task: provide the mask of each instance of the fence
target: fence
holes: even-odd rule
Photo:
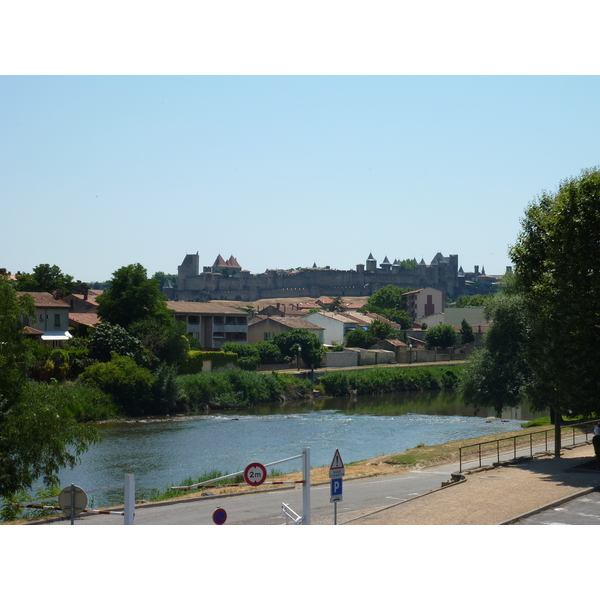
[[[475,462],[478,462],[478,467],[482,467],[482,457],[488,457],[494,454],[494,446],[497,459],[499,463],[501,454],[512,454],[512,458],[517,458],[517,451],[521,451],[521,456],[533,456],[533,448],[543,446],[548,453],[548,442],[553,444],[555,439],[554,435],[555,429],[553,427],[546,430],[533,432],[505,438],[463,446],[459,448],[459,472],[463,472],[463,459],[472,454],[476,454]],[[561,449],[564,443],[572,443],[573,445],[583,438],[587,441],[589,436],[593,436],[593,429],[598,420],[570,424],[561,426]],[[528,446],[529,454],[525,453]],[[471,451],[476,448],[476,452]]]

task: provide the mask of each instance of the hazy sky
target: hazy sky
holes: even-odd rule
[[[600,78],[567,76],[5,76],[0,78],[0,188],[4,226],[0,242],[0,265],[11,271],[30,271],[39,263],[57,264],[65,272],[83,281],[106,280],[121,266],[139,261],[149,271],[176,272],[186,253],[199,252],[201,265],[211,265],[219,253],[226,259],[233,254],[244,268],[256,273],[271,268],[322,266],[351,270],[371,253],[378,261],[413,258],[429,263],[436,253],[457,254],[465,271],[478,264],[489,274],[502,274],[509,263],[507,248],[516,241],[525,207],[543,189],[554,189],[561,179],[598,164]]]

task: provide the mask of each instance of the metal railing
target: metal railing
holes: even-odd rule
[[[459,448],[459,472],[463,472],[463,451],[477,447],[476,458],[464,462],[478,462],[478,467],[482,468],[482,458],[496,455],[498,463],[502,454],[512,454],[512,458],[517,459],[517,452],[521,451],[520,456],[533,456],[533,446],[545,446],[545,452],[548,452],[548,442],[553,443],[555,429],[553,427],[546,430],[533,432],[500,439],[463,446]],[[586,443],[589,436],[593,436],[593,428],[599,422],[597,420],[561,425],[561,449],[565,442],[575,444],[577,439],[585,437]],[[529,455],[523,452],[529,446]],[[504,446],[501,453],[501,445]],[[549,439],[548,433],[552,434]],[[465,457],[468,452],[464,452]]]

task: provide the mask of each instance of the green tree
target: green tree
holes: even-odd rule
[[[104,392],[110,395],[126,416],[138,416],[151,414],[154,404],[154,387],[157,381],[150,371],[137,365],[133,359],[113,353],[112,358],[109,362],[101,362],[90,366],[80,375],[79,380],[94,385]]]
[[[24,273],[17,277],[17,291],[44,292],[53,293],[57,290],[64,296],[75,292],[76,283],[71,275],[63,274],[59,266],[46,264],[40,264],[34,268],[32,273]]]
[[[471,325],[464,318],[461,323],[461,327],[460,331],[461,337],[461,342],[467,344],[465,343],[470,343],[474,341],[475,337]]]
[[[544,192],[527,208],[518,240],[508,253],[513,262],[517,285],[523,295],[528,327],[525,348],[525,358],[532,375],[526,388],[534,409],[551,408],[558,416],[568,411],[583,415],[590,415],[599,413],[600,382],[597,373],[600,350],[598,335],[600,326],[600,169],[582,170],[581,175],[561,181],[556,192]]]
[[[141,341],[137,338],[129,333],[121,326],[108,323],[101,323],[94,331],[88,342],[88,355],[91,359],[103,362],[110,361],[113,353],[131,358],[138,364],[142,366],[149,366],[148,356]]]
[[[148,279],[146,269],[138,263],[123,267],[114,272],[108,289],[97,298],[98,306],[97,312],[102,321],[121,326],[127,329],[132,323],[150,317],[165,322],[172,318],[171,313],[168,309],[165,295],[160,291],[157,279]]]
[[[300,355],[303,361],[308,365],[320,366],[324,352],[324,349],[317,336],[305,329],[296,329],[289,332],[285,332],[278,334],[272,338],[271,343],[275,344],[279,349],[283,357],[287,357],[292,360],[296,353],[296,347],[299,345],[301,349]]]
[[[398,335],[395,329],[388,323],[381,321],[377,320],[373,320],[368,326],[368,331],[374,335],[378,340],[389,339],[398,339]]]
[[[33,316],[33,303],[29,297],[18,298],[12,285],[4,278],[0,278],[0,496],[7,496],[28,488],[41,476],[47,485],[57,484],[56,474],[60,468],[74,466],[78,456],[99,438],[94,426],[77,423],[69,414],[68,400],[32,393],[32,386],[27,384],[25,373],[29,357],[29,353],[22,334],[22,318]]]
[[[428,347],[436,347],[447,348],[452,346],[457,342],[458,335],[453,326],[446,324],[442,324],[427,329],[427,333],[425,335],[425,341]]]
[[[377,341],[377,337],[372,332],[358,327],[357,329],[347,332],[344,343],[345,347],[354,347],[367,349],[372,347]]]
[[[190,348],[190,342],[185,332],[185,324],[176,321],[171,317],[167,319],[148,317],[130,324],[129,333],[138,339],[150,354],[153,360],[172,364],[185,357]]]
[[[465,403],[476,407],[485,406],[493,407],[498,415],[504,407],[517,406],[526,401],[526,385],[532,376],[525,360],[525,347],[527,328],[527,318],[524,308],[523,297],[513,290],[506,290],[491,297],[485,309],[484,316],[493,323],[484,338],[484,347],[474,351],[464,370],[459,386],[459,391]]]
[[[408,291],[391,284],[380,289],[371,296],[366,306],[369,312],[378,312],[374,309],[394,309],[401,310],[403,309],[402,298],[403,293]]]

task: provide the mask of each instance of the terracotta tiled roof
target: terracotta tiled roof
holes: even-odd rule
[[[228,267],[241,269],[241,267],[238,262],[233,255],[232,255],[226,263]]]
[[[169,309],[174,311],[179,314],[185,313],[186,314],[226,315],[230,315],[243,316],[245,313],[235,308],[221,304],[214,304],[210,302],[194,302],[172,301],[167,301],[166,303]]]
[[[305,329],[324,330],[324,328],[320,326],[314,324],[308,321],[301,317],[282,317],[270,316],[268,318],[274,321],[287,326],[294,329]]]
[[[69,305],[63,301],[55,299],[52,295],[46,292],[17,292],[17,296],[22,296],[27,295],[31,296],[34,301],[36,307],[48,307],[65,308],[69,308]]]
[[[97,314],[88,312],[84,313],[69,313],[69,322],[85,325],[91,327],[95,327],[99,325],[101,321]]]
[[[34,328],[30,326],[24,326],[23,328],[26,334],[31,335],[38,335],[40,336],[44,334],[44,332]]]

